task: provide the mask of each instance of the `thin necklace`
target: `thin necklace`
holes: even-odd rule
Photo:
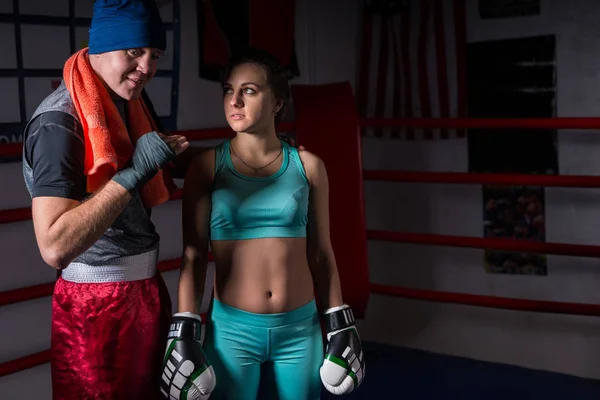
[[[281,147],[279,152],[277,156],[271,161],[265,165],[260,167],[255,167],[251,166],[244,161],[236,152],[233,146],[233,142],[230,142],[230,148],[235,156],[236,157],[247,167],[253,170],[256,175],[260,170],[265,168],[267,167],[277,160],[280,156],[282,154],[283,146]]]

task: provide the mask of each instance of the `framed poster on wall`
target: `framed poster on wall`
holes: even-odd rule
[[[555,39],[553,35],[472,43],[468,45],[467,65],[468,71],[468,109],[470,118],[539,118],[555,116],[556,92],[556,60]],[[558,174],[557,134],[556,129],[471,129],[468,134],[469,171],[475,173],[536,174]],[[507,238],[518,240],[545,241],[545,190],[541,187],[499,186],[483,186],[483,221],[485,237]],[[487,250],[485,254],[485,267],[488,272],[497,273],[547,275],[546,255],[540,255],[493,251]]]

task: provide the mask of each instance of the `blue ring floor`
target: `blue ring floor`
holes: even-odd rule
[[[600,400],[600,380],[591,380],[563,374],[536,370],[510,365],[487,362],[368,342],[363,342],[363,349],[366,359],[366,378],[356,391],[346,396],[335,396],[323,390],[322,400],[394,399],[413,400],[427,399],[486,400],[519,400],[523,399],[560,400]]]

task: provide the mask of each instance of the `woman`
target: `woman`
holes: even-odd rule
[[[215,263],[214,297],[204,344],[207,359],[214,369],[216,387],[211,399],[256,399],[261,377],[261,364],[272,363],[275,389],[281,399],[320,399],[321,382],[333,393],[347,393],[359,385],[363,375],[362,350],[350,308],[343,303],[338,273],[329,235],[328,182],[325,166],[319,157],[307,151],[300,152],[277,137],[275,127],[281,116],[289,96],[289,85],[281,67],[269,56],[259,51],[252,52],[231,62],[223,82],[223,104],[227,120],[237,135],[198,157],[185,180],[183,208],[184,250],[179,286],[179,317],[199,313],[199,299],[203,297],[209,239]],[[329,343],[325,355],[314,289],[325,317]],[[210,392],[211,386],[209,382],[201,391]]]

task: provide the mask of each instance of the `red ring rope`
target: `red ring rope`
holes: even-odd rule
[[[520,299],[447,292],[407,288],[396,286],[371,283],[371,293],[413,299],[476,306],[501,309],[549,313],[595,316],[600,315],[600,305],[593,304],[573,303]]]
[[[459,183],[468,184],[497,185],[514,185],[531,186],[596,188],[600,187],[600,176],[576,176],[542,175],[508,174],[470,173],[444,172],[423,172],[384,170],[363,170],[364,179],[369,180],[426,183],[447,183],[455,184]]]
[[[22,151],[23,145],[22,143],[3,143],[5,144],[0,144],[0,157],[19,157],[22,155]]]
[[[50,350],[46,350],[41,352],[36,353],[23,357],[5,362],[0,364],[0,377],[14,373],[37,366],[50,362]]]
[[[0,224],[3,224],[23,221],[32,219],[31,208],[27,207],[25,208],[20,208],[4,210],[0,210]]]
[[[55,282],[48,282],[50,283],[45,283],[22,288],[0,292],[0,306],[1,306],[27,301],[52,295],[54,288]]]
[[[426,119],[422,118],[411,119],[393,118],[367,118],[361,119],[361,126],[372,128],[445,128],[468,129],[520,128],[537,129],[600,129],[600,118],[531,118],[527,119],[509,118],[496,119],[490,118],[430,118]]]
[[[410,233],[376,230],[367,230],[367,238],[372,240],[418,244],[473,248],[514,252],[524,252],[587,257],[600,257],[600,246],[542,242],[499,238],[484,238],[434,234]]]

